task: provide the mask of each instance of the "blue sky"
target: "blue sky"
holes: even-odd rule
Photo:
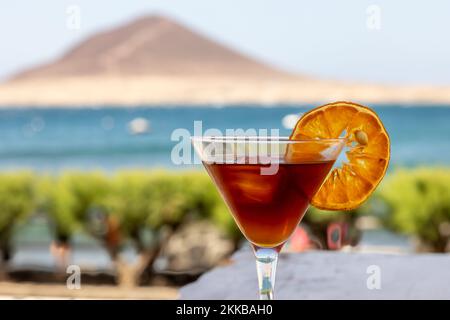
[[[2,44],[0,59],[0,78],[4,78],[16,71],[55,58],[67,49],[96,31],[108,28],[145,14],[157,13],[171,16],[221,42],[284,69],[323,78],[385,83],[450,84],[450,42],[447,37],[450,30],[450,1],[443,0],[415,1],[315,0],[306,1],[294,0],[168,0],[155,1],[147,0],[108,1],[104,0],[91,1],[85,0],[60,1],[50,0],[31,1],[19,0],[12,1],[0,0],[0,37]],[[81,10],[81,30],[71,30],[66,27],[67,14],[66,10],[69,5],[77,5]],[[367,28],[368,19],[373,22],[375,17],[380,29]],[[379,15],[368,9],[372,5],[379,7]]]

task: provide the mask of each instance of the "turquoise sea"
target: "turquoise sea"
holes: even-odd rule
[[[0,169],[5,170],[23,168],[28,168],[53,172],[69,168],[74,168],[86,170],[99,169],[110,171],[120,168],[141,167],[175,167],[170,158],[171,151],[176,142],[171,140],[172,131],[181,127],[193,133],[194,121],[201,120],[203,129],[216,128],[221,130],[242,128],[267,129],[280,129],[280,134],[288,135],[290,131],[282,127],[282,118],[288,114],[305,112],[311,106],[297,105],[261,106],[256,105],[236,106],[222,107],[208,106],[112,107],[63,109],[47,108],[38,109],[28,108],[8,108],[0,110]],[[374,107],[384,123],[390,135],[392,143],[392,155],[391,168],[398,166],[439,165],[450,165],[450,108],[439,106],[378,105]],[[148,134],[134,135],[129,132],[128,125],[130,121],[140,117],[149,120],[151,129]]]

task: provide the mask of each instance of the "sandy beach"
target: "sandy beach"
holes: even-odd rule
[[[302,103],[317,103],[338,100],[349,100],[367,103],[385,103],[418,104],[422,103],[441,104],[450,104],[450,87],[420,86],[396,86],[361,84],[350,84],[333,81],[312,80],[292,77],[269,80],[259,78],[243,77],[187,77],[151,76],[117,77],[95,76],[89,77],[50,78],[35,80],[12,81],[0,84],[0,105],[4,107],[15,106],[52,106],[56,107],[118,105],[194,104],[251,104]]]

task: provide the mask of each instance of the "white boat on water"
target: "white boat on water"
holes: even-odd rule
[[[285,129],[293,129],[300,118],[301,116],[301,114],[286,114],[282,119],[282,124]]]
[[[134,119],[128,123],[128,128],[130,133],[136,135],[145,134],[149,132],[150,130],[150,121],[144,118],[140,117]]]

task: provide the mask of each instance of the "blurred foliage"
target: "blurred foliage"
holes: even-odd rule
[[[125,170],[112,175],[96,172],[67,172],[57,176],[40,176],[25,172],[7,173],[0,174],[0,240],[7,244],[14,225],[36,211],[47,215],[53,226],[55,239],[61,242],[68,242],[75,232],[84,231],[103,241],[107,244],[119,247],[128,241],[136,242],[138,248],[152,246],[160,231],[168,228],[174,230],[180,225],[190,221],[203,219],[211,221],[219,227],[236,243],[240,240],[242,236],[212,182],[205,173],[190,171]],[[373,214],[381,218],[385,225],[394,231],[415,236],[436,251],[443,251],[448,240],[450,231],[450,169],[422,169],[397,170],[389,175],[369,202],[352,212],[326,212],[311,207],[303,220],[312,230],[315,235],[320,235],[326,242],[327,227],[331,222],[344,223],[354,228],[356,220],[360,215]],[[353,238],[358,238],[357,234],[349,234]]]
[[[132,233],[136,230],[142,227],[148,227],[152,229],[157,229],[163,226],[174,226],[181,222],[190,208],[188,195],[183,192],[183,187],[179,176],[171,173],[161,172],[126,171],[120,173],[113,177],[112,181],[112,189],[107,202],[108,211],[118,216],[125,231]]]
[[[111,234],[112,224],[118,224],[121,239],[114,239],[122,243],[128,239],[139,242],[138,246],[147,245],[161,228],[176,228],[185,221],[203,219],[211,220],[222,229],[233,239],[239,238],[240,234],[218,193],[207,175],[199,172],[184,172],[133,170],[125,170],[111,176],[107,176],[99,172],[66,172],[59,176],[42,176],[35,179],[37,194],[36,204],[38,211],[48,215],[57,241],[68,242],[74,233],[78,231],[85,231],[96,237],[107,241]]]
[[[119,219],[122,230],[128,234],[133,234],[143,227],[155,230],[165,226],[175,227],[186,221],[202,219],[210,219],[221,227],[233,224],[231,216],[223,209],[219,215],[217,208],[223,208],[224,205],[206,174],[195,172],[144,171],[122,171],[112,177],[111,189],[108,195],[103,200],[104,207],[109,214],[116,215]],[[235,231],[231,228],[224,228],[225,231],[229,231],[231,236]]]
[[[51,177],[47,176],[39,178],[37,184],[38,188],[37,207],[39,211],[48,214],[53,227],[56,239],[61,242],[67,242],[74,233],[82,228],[90,211],[101,204],[102,199],[110,190],[110,182],[102,173],[94,172],[90,173],[80,172],[68,172],[56,177]]]
[[[4,173],[0,174],[0,232],[9,228],[14,222],[22,220],[29,214],[33,212],[35,200],[34,187],[34,177],[31,173],[25,172],[19,173]]]
[[[207,174],[196,172],[188,172],[181,176],[181,183],[187,189],[186,193],[190,200],[189,205],[197,211],[200,217],[209,219],[214,223],[232,239],[236,242],[243,237],[228,209],[210,178]]]
[[[350,211],[327,211],[318,209],[311,206],[310,207],[301,222],[307,225],[316,241],[320,243],[320,248],[328,248],[327,239],[328,233],[330,232],[329,228],[331,224],[338,223],[345,227],[342,241],[342,245],[355,245],[360,241],[361,233],[356,227],[356,220],[362,215],[367,214],[366,205]]]
[[[302,222],[306,222],[312,225],[327,225],[331,222],[344,222],[348,220],[353,218],[356,214],[361,213],[357,210],[349,211],[329,211],[321,210],[311,206],[308,210]]]
[[[395,231],[410,235],[414,235],[425,245],[435,251],[443,252],[446,248],[450,235],[450,169],[440,168],[418,168],[416,169],[403,169],[399,170],[387,177],[378,193],[378,200],[385,204],[378,207],[384,208],[378,213],[386,226]]]
[[[34,187],[35,180],[33,174],[26,172],[20,172],[18,173],[4,173],[0,174],[0,246],[1,260],[8,261],[11,254],[10,242],[14,229],[18,223],[24,220],[34,211],[35,199]]]

